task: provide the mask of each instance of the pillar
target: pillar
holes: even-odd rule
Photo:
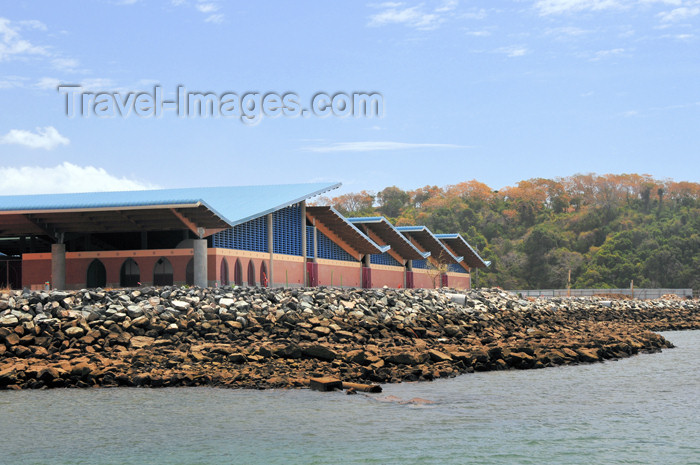
[[[313,223],[313,262],[317,264],[318,258],[318,238],[316,224],[314,218]]]
[[[273,269],[273,265],[274,261],[273,257],[274,253],[273,226],[274,228],[273,219],[273,214],[271,213],[267,215],[267,241],[269,254],[268,281],[268,286],[273,288],[274,284],[273,277],[274,276]]]
[[[303,277],[302,286],[305,287],[308,285],[308,281],[307,258],[307,241],[306,239],[307,235],[306,216],[306,206],[305,201],[301,201],[301,251],[303,259],[302,263],[303,269]]]
[[[195,239],[193,247],[194,251],[193,263],[194,265],[194,285],[200,287],[208,287],[208,281],[207,272],[208,268],[207,259],[207,239]]]
[[[62,290],[66,288],[66,249],[65,244],[61,243],[51,244],[51,285],[53,289]]]

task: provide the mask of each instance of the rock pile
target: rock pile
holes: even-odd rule
[[[203,385],[245,388],[302,387],[310,377],[332,376],[347,382],[374,383],[426,380],[476,371],[538,368],[626,357],[644,351],[657,351],[672,345],[651,330],[700,329],[700,302],[692,300],[604,300],[596,298],[564,298],[529,301],[496,289],[473,291],[461,296],[434,290],[411,290],[314,288],[310,289],[220,288],[211,289],[166,287],[119,290],[93,290],[40,292],[12,291],[0,295],[0,389],[106,386],[186,386]]]

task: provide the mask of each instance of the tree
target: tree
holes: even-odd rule
[[[378,210],[385,216],[393,218],[399,216],[401,210],[407,206],[410,200],[410,195],[404,191],[395,186],[391,186],[384,189],[377,194],[376,198],[378,205]]]

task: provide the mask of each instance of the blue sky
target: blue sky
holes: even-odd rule
[[[533,177],[551,178],[579,173],[642,173],[661,178],[699,182],[698,151],[700,144],[700,0],[584,0],[387,2],[236,2],[185,0],[54,2],[56,1],[6,1],[0,11],[0,193],[28,193],[299,182],[341,181],[342,191],[379,190],[392,184],[406,189],[478,179],[496,189]],[[234,118],[179,118],[172,112],[159,117],[66,117],[64,96],[55,89],[58,84],[81,84],[84,90],[125,94],[152,90],[157,84],[171,97],[182,84],[187,90],[217,93],[296,93],[304,107],[315,93],[380,92],[384,99],[383,117],[265,117],[253,126]]]

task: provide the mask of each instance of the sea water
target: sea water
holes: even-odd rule
[[[62,389],[39,391],[0,391],[0,465],[51,464],[184,464],[584,464],[700,464],[700,331],[661,333],[678,347],[618,361],[538,370],[479,373],[434,382],[385,385],[383,394],[318,393],[307,390],[276,390],[260,391],[195,388],[141,389]],[[414,398],[426,399],[434,403],[406,402]]]

